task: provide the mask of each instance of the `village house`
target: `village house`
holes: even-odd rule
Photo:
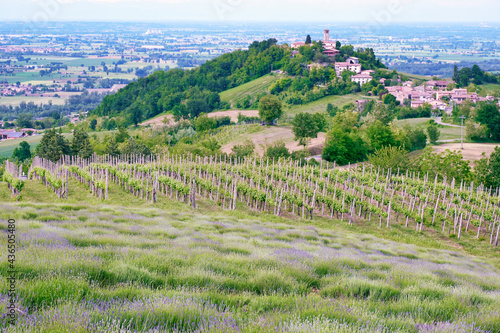
[[[21,138],[26,136],[26,134],[22,132],[16,132],[13,130],[0,130],[0,140],[5,140],[16,139]]]
[[[369,75],[365,74],[358,74],[351,77],[351,79],[352,81],[361,85],[361,86],[371,81],[372,79],[373,78]]]
[[[346,70],[347,70],[357,73],[355,74],[360,74],[362,70],[362,68],[361,64],[353,64],[345,62],[336,62],[335,65],[335,69],[339,74]]]

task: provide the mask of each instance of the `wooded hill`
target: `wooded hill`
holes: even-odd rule
[[[221,56],[208,62],[193,70],[187,70],[173,69],[166,72],[159,71],[147,77],[131,83],[114,95],[107,96],[99,107],[91,112],[98,116],[121,116],[126,120],[126,125],[135,124],[164,112],[172,111],[176,116],[188,119],[197,117],[200,113],[207,113],[217,109],[230,108],[227,102],[221,102],[219,93],[251,81],[267,74],[272,70],[280,69],[292,72],[297,76],[304,76],[308,75],[306,64],[313,61],[326,60],[322,53],[322,46],[315,43],[302,48],[297,56],[292,57],[292,50],[285,46],[277,45],[277,39],[270,39],[265,41],[252,43],[248,50],[238,50]],[[360,50],[355,51],[352,46],[342,46],[337,61],[353,56],[359,57],[364,68],[371,69],[383,67],[374,54],[372,49]]]

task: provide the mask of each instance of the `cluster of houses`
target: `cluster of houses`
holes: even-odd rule
[[[352,81],[363,85],[372,80],[371,74],[375,72],[371,70],[362,71],[362,66],[358,58],[354,57],[350,57],[344,62],[335,62],[334,65],[337,76],[340,77],[343,71],[348,70],[355,73],[357,73],[351,77]],[[330,41],[329,36],[329,30],[325,28],[324,33],[324,39],[322,42],[324,49],[324,54],[334,59],[336,55],[340,53],[340,51],[336,49],[336,42]],[[316,63],[308,65],[309,69],[316,67],[325,67],[330,65],[327,63]],[[300,47],[305,45],[305,42],[295,42],[291,44],[292,49],[297,49]],[[295,55],[299,53],[296,50],[291,53]]]
[[[447,89],[456,82],[450,81],[432,81],[434,80],[426,82],[419,86],[414,86],[412,81],[405,82],[401,85],[396,86],[386,87],[389,93],[395,97],[397,101],[401,102],[402,104],[409,101],[411,107],[416,108],[428,103],[434,110],[438,109],[447,113],[451,114],[454,105],[460,105],[466,100],[470,100],[475,103],[482,101],[493,101],[496,99],[492,96],[480,97],[476,92],[470,93],[465,89]],[[384,79],[381,79],[381,83],[384,83]]]

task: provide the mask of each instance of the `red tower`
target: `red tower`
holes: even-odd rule
[[[326,29],[324,31],[324,42],[329,42],[329,31],[330,30]]]

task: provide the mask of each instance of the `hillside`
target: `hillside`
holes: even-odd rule
[[[92,115],[113,117],[120,116],[125,119],[124,125],[136,125],[157,115],[167,113],[186,119],[196,118],[200,114],[228,108],[240,108],[239,101],[243,108],[248,108],[257,102],[259,95],[267,93],[268,88],[276,79],[269,81],[265,79],[271,70],[282,70],[287,72],[293,80],[293,104],[304,104],[328,95],[345,95],[359,90],[359,86],[350,80],[338,79],[334,69],[330,68],[320,70],[325,73],[320,75],[317,70],[310,70],[303,64],[312,63],[317,57],[332,62],[323,53],[323,48],[319,43],[301,47],[298,54],[293,56],[290,48],[277,45],[275,38],[265,41],[252,43],[247,51],[240,50],[222,55],[192,70],[180,70],[158,71],[147,77],[131,83],[113,95],[107,96],[99,107],[92,111]],[[384,68],[383,64],[376,57],[372,49],[356,50],[351,46],[343,46],[339,51],[336,61],[343,60],[353,56],[358,58],[364,69]],[[313,88],[322,84],[325,87],[319,90]],[[325,79],[333,81],[325,85]]]
[[[244,103],[245,99],[249,99],[251,103],[257,99],[261,95],[265,95],[269,93],[269,87],[281,76],[277,75],[265,75],[265,76],[241,85],[237,87],[229,89],[220,93],[221,101],[229,103],[232,109],[240,108],[236,105]]]

